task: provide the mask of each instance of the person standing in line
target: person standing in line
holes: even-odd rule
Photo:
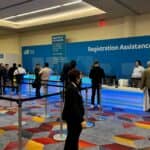
[[[8,72],[8,74],[11,86],[12,86],[12,92],[16,91],[15,90],[14,77],[14,73],[17,68],[17,67],[16,63],[13,63],[12,68],[11,66]]]
[[[144,66],[143,68],[142,64],[140,60],[136,60],[134,70],[133,68],[132,76],[131,74],[132,80],[131,79],[132,83],[132,86],[135,87],[140,87],[140,83],[142,75],[142,74],[144,71]]]
[[[9,80],[8,72],[9,70],[9,64],[5,64],[6,74],[6,81],[8,84]]]
[[[18,93],[20,92],[23,79],[24,75],[26,74],[26,70],[23,68],[21,64],[18,64],[18,68],[14,71],[14,75],[16,78],[17,87],[16,88],[16,94],[20,94]]]
[[[145,91],[147,90],[148,94],[148,99],[145,99],[145,110],[149,112],[150,112],[150,61],[148,61],[147,64],[148,68],[146,69],[145,70],[142,75],[141,84],[141,89]]]
[[[65,88],[66,87],[69,81],[68,80],[68,72],[71,70],[76,68],[76,61],[75,60],[71,60],[69,63],[65,63],[63,67],[62,72],[60,78],[60,79],[64,84]]]
[[[53,69],[49,68],[49,64],[47,63],[45,63],[43,68],[41,69],[39,73],[41,80],[41,84],[43,88],[43,94],[46,95],[48,94],[48,82],[50,75],[52,71],[52,70]]]
[[[80,85],[81,75],[80,71],[76,70],[77,69],[73,69],[69,71],[68,75],[69,81],[66,88],[65,97],[64,108],[62,114],[62,118],[67,124],[67,137],[65,143],[64,150],[79,150],[78,145],[80,134],[82,130],[82,128],[86,126],[86,122],[84,120],[84,109],[81,92],[80,89]]]
[[[35,75],[35,82],[34,80],[35,84],[36,96],[40,96],[40,95],[41,81],[39,72],[40,72],[41,69],[40,64],[36,64],[34,71]]]
[[[60,77],[60,81],[62,82],[64,87],[62,92],[63,102],[64,100],[64,95],[65,87],[66,89],[68,82],[69,84],[68,72],[71,70],[76,68],[76,61],[75,60],[71,60],[69,63],[65,63],[62,70]]]
[[[1,63],[0,66],[0,71],[1,85],[1,92],[0,93],[6,94],[6,90],[5,90],[7,82],[7,69],[5,67],[3,63]]]
[[[100,91],[102,82],[102,78],[103,79],[105,78],[105,74],[104,71],[100,66],[99,62],[97,61],[95,61],[90,71],[89,77],[91,78],[92,82],[92,89],[91,104],[91,108],[94,108],[94,103],[95,105],[94,101],[96,92],[97,89],[97,102],[99,109],[100,107]]]

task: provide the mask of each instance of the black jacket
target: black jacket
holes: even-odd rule
[[[40,69],[39,68],[35,68],[34,72],[35,74],[35,78],[34,82],[35,88],[39,88],[41,85],[41,78],[40,73],[39,75]]]
[[[102,83],[102,79],[106,78],[105,77],[105,74],[103,69],[98,66],[94,66],[94,68],[93,66],[90,72],[89,76],[92,80],[92,84],[97,85],[97,84],[101,84]]]
[[[60,76],[60,81],[64,82],[68,82],[68,73],[71,69],[70,63],[66,63],[65,65],[64,63],[63,69]]]
[[[73,83],[69,83],[67,86],[65,94],[65,102],[63,111],[62,115],[62,119],[66,121],[79,122],[80,124],[83,120],[84,112],[84,108],[82,98],[82,96],[80,92],[80,88],[76,85]]]

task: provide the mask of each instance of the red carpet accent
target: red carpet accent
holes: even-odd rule
[[[40,106],[30,106],[26,108],[30,109],[34,109],[43,108]]]
[[[32,117],[22,117],[22,121],[31,121],[32,119]]]
[[[119,137],[131,140],[140,140],[145,139],[145,137],[132,134],[119,134],[121,135],[117,135],[115,136]]]
[[[25,130],[33,133],[37,133],[42,132],[39,128],[27,128],[29,129],[25,129]]]
[[[126,128],[130,128],[135,127],[135,125],[131,123],[122,123],[123,127]]]
[[[107,144],[102,146],[104,149],[109,150],[133,150],[135,149],[125,146],[118,144],[114,143],[112,144]]]
[[[50,131],[52,129],[52,125],[48,123],[44,123],[40,125],[39,129],[43,131]]]
[[[135,123],[142,123],[140,124],[150,125],[150,121],[138,121]]]
[[[57,109],[50,109],[51,112],[59,112],[59,110]]]
[[[0,127],[0,129],[2,129],[8,131],[17,130],[17,126],[13,125],[8,126]]]
[[[86,141],[80,140],[79,143],[79,147],[82,148],[95,147],[96,145],[97,144],[90,143]]]
[[[123,120],[132,121],[134,119],[139,118],[135,115],[129,114],[121,114],[123,115],[119,115],[118,118]]]
[[[13,115],[17,112],[11,111],[9,111],[5,114],[9,115]]]
[[[5,150],[18,150],[18,142],[12,142],[8,143],[4,149]],[[23,141],[23,142],[22,146],[23,148],[26,143],[26,141]]]
[[[8,143],[8,145],[3,149],[6,150],[14,150],[18,147],[18,143],[16,142],[12,142]]]
[[[53,138],[43,137],[39,138],[32,139],[32,140],[45,145],[48,144],[53,144],[57,143]]]

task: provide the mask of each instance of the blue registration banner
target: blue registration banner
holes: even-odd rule
[[[48,62],[51,68],[58,74],[61,72],[64,63],[73,60],[77,60],[77,68],[81,70],[83,74],[88,76],[91,67],[94,61],[97,60],[99,61],[101,66],[104,70],[106,75],[110,75],[115,76],[118,78],[130,78],[134,67],[136,60],[141,60],[142,64],[146,69],[146,62],[150,60],[150,36],[130,37],[125,38],[111,39],[92,41],[73,42],[71,43],[66,42],[66,35],[53,35],[52,38],[52,44],[46,45],[40,45],[28,46],[22,47],[22,54],[23,66],[29,70],[33,71],[33,67],[37,63],[44,64],[44,62]]]

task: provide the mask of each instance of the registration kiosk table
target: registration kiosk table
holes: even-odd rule
[[[146,111],[149,107],[150,109],[149,99],[148,94],[146,90],[145,91],[138,89],[140,88],[126,87],[118,87],[103,85],[102,88],[101,92],[102,106],[104,107],[121,108],[127,110],[131,110]]]

